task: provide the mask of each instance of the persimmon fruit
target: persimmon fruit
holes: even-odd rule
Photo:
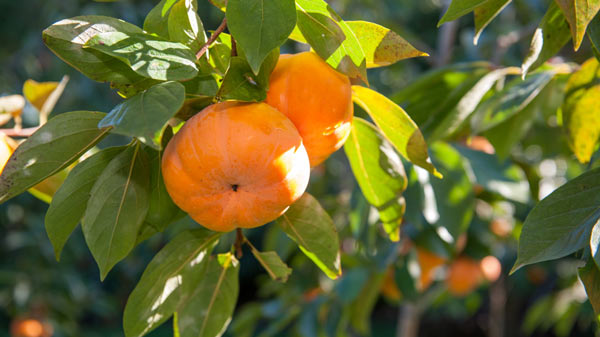
[[[223,102],[211,105],[189,119],[167,145],[162,160],[162,172],[166,188],[173,201],[196,221],[211,230],[225,232],[240,228],[251,228],[263,225],[277,218],[304,193],[308,183],[310,172],[309,160],[298,130],[285,115],[265,103]]]
[[[446,258],[445,258],[436,254],[418,246],[416,250],[417,254],[417,260],[421,269],[421,273],[417,284],[417,288],[422,291],[428,288],[432,284],[433,280],[436,270],[446,262]]]
[[[18,319],[14,321],[11,325],[11,337],[48,337],[52,336],[53,332],[52,326],[48,323],[44,323],[36,319],[32,318],[27,318],[25,319]]]
[[[459,257],[450,265],[446,281],[447,286],[450,293],[456,296],[465,296],[477,288],[483,277],[479,262],[468,257]]]
[[[502,272],[502,267],[500,261],[494,256],[490,255],[483,258],[480,262],[480,267],[482,271],[482,274],[485,279],[490,282],[495,282],[500,276]]]
[[[310,52],[305,52],[293,55],[282,54],[270,78],[266,102],[286,115],[294,124],[302,137],[312,167],[321,163],[342,146],[350,133],[353,110],[351,84],[348,77],[338,72],[327,64],[317,54]]]

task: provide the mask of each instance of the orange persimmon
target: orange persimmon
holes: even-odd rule
[[[291,204],[301,197],[307,186],[310,173],[309,161],[299,133],[291,121],[283,114],[265,103],[222,102],[209,106],[188,120],[166,147],[162,160],[162,173],[167,190],[174,202],[200,224],[212,230],[223,232],[241,228],[252,228],[266,224],[283,214]]]
[[[309,157],[311,167],[318,165],[342,146],[350,133],[353,110],[351,84],[348,77],[338,72],[327,64],[317,54],[310,52],[305,52],[292,55],[285,54],[280,56],[278,63],[271,75],[266,102],[280,111],[288,117],[298,129]]]

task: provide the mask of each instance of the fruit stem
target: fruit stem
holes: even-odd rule
[[[236,240],[234,244],[236,252],[236,256],[239,260],[243,255],[242,248],[242,246],[246,240],[244,236],[241,228],[237,228],[236,233]]]
[[[196,59],[199,60],[207,51],[211,44],[215,42],[219,35],[224,31],[227,26],[227,22],[225,17],[218,27],[213,33],[208,40],[201,48],[196,55]]]

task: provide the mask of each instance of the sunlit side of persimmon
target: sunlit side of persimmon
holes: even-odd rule
[[[317,55],[311,51],[292,55],[285,54],[280,56],[279,60],[270,78],[269,89],[266,102],[283,113],[294,123],[303,139],[310,161],[311,168],[318,165],[342,146],[350,133],[353,110],[351,84],[348,77],[338,72],[326,63]]]

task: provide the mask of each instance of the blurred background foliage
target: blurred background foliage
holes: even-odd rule
[[[535,201],[586,169],[575,161],[556,122],[556,107],[550,104],[535,117],[526,135],[509,154],[510,163],[460,145],[451,148],[444,144],[432,145],[432,155],[439,167],[446,168],[447,180],[426,182],[408,163],[407,212],[400,243],[392,243],[384,236],[355,181],[342,150],[313,170],[309,191],[319,199],[333,218],[342,238],[344,275],[337,281],[328,280],[276,227],[268,225],[245,233],[262,251],[275,250],[295,269],[286,285],[271,281],[247,250],[242,259],[239,306],[226,336],[359,336],[370,332],[374,336],[410,336],[401,330],[418,323],[420,336],[595,336],[595,317],[576,274],[577,259],[564,259],[523,268],[509,277],[508,272],[515,260],[519,227]],[[119,264],[103,284],[79,229],[67,244],[60,262],[56,262],[42,222],[48,205],[26,193],[0,205],[0,336],[8,336],[11,324],[25,318],[36,318],[52,326],[54,336],[122,336],[121,319],[126,300],[150,258],[183,227],[198,226],[186,218],[139,246],[129,258]],[[369,71],[371,86],[391,98],[430,70],[453,64],[483,60],[502,66],[520,66],[532,35],[549,2],[544,0],[513,1],[484,31],[477,46],[473,45],[474,30],[471,15],[435,28],[447,4],[444,0],[333,0],[329,3],[347,20],[374,21],[395,31],[431,57],[405,60],[390,66]],[[59,19],[88,14],[115,16],[140,26],[155,2],[147,0],[126,0],[118,2],[96,2],[89,0],[0,1],[0,30],[4,32],[0,49],[0,95],[20,93],[25,80],[58,81],[65,74],[72,78],[53,112],[88,110],[108,111],[122,99],[106,85],[91,81],[53,55],[42,43],[41,31]],[[459,254],[479,260],[488,255],[496,256],[502,264],[502,276],[491,284],[484,282],[476,290],[463,296],[452,295],[443,281],[450,270],[444,267],[432,274],[434,282],[425,293],[415,287],[420,261],[415,246],[424,247],[447,260]],[[470,195],[473,208],[438,208],[438,219],[427,213],[428,186],[452,195],[453,188]],[[464,247],[448,249],[435,224],[445,221],[451,226],[469,225]],[[199,0],[199,13],[207,29],[216,29],[223,15],[206,0]],[[454,155],[467,161],[470,166],[487,177],[469,177],[470,181],[453,180],[452,172],[466,164],[451,163]],[[568,43],[558,57],[577,64],[592,56],[587,40],[576,55]],[[36,124],[37,112],[28,105],[23,114],[25,128]],[[171,327],[167,323],[148,336],[171,336]],[[494,192],[484,184],[504,179],[507,183]],[[305,48],[288,41],[282,51],[295,52]],[[471,77],[451,71],[446,79],[450,84],[454,75],[459,81]],[[448,94],[427,87],[422,96]],[[230,234],[219,244],[225,249],[235,240]],[[470,147],[485,150],[473,142]],[[553,85],[565,85],[558,79]]]

